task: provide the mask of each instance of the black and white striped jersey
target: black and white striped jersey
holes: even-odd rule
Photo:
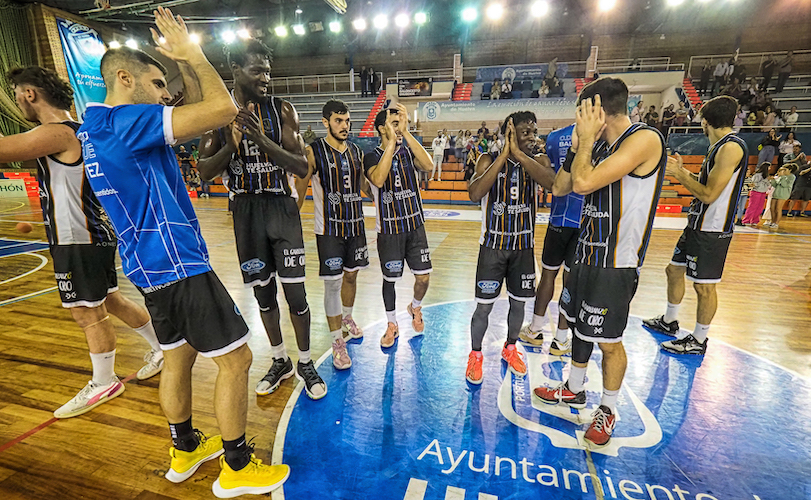
[[[363,171],[363,154],[358,146],[350,142],[346,142],[346,149],[341,153],[322,138],[314,142],[311,146],[315,162],[315,167],[312,178],[312,185],[315,214],[314,228],[315,234],[345,237],[357,236],[365,233],[361,190]]]
[[[376,229],[378,233],[389,234],[398,234],[415,230],[424,224],[424,218],[421,197],[417,178],[414,154],[406,144],[401,144],[393,156],[391,170],[382,187],[378,188],[370,182],[370,187],[376,208]],[[380,146],[364,156],[364,171],[367,172],[377,164],[383,155],[383,150]]]
[[[482,216],[481,236],[479,241],[481,245],[498,250],[522,250],[534,247],[535,220],[537,203],[537,184],[520,164],[508,158],[492,187],[481,200]],[[493,154],[493,162],[497,158]]]

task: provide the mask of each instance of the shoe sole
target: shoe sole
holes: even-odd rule
[[[397,333],[393,338],[391,344],[387,345],[383,343],[383,339],[381,337],[381,342],[380,344],[382,348],[387,349],[392,347],[395,345],[396,341],[399,337],[399,333]]]
[[[54,417],[58,419],[63,419],[70,418],[82,415],[103,404],[117,397],[124,392],[125,388],[124,384],[122,382],[120,389],[114,393],[98,401],[94,404],[68,414],[57,415],[54,411]]]
[[[552,401],[549,401],[540,397],[533,391],[532,396],[542,403],[554,406],[561,405],[565,405],[572,408],[577,409],[583,409],[586,407],[586,403],[571,403],[564,401],[560,401],[556,400]]]
[[[559,356],[564,356],[568,355],[571,356],[571,347],[570,347],[566,349],[555,349],[551,347],[549,351],[550,355]]]
[[[470,377],[466,376],[466,380],[471,384],[477,385],[481,385],[483,380],[483,378],[478,380],[471,379]]]
[[[648,325],[643,322],[642,325],[646,330],[656,333],[658,333],[673,337],[676,337],[677,332],[672,332],[658,328]]]
[[[660,345],[660,348],[665,351],[672,354],[680,355],[684,354],[685,355],[691,355],[702,356],[706,354],[706,350],[705,352],[685,351],[681,351],[670,349],[666,347]]]
[[[522,333],[519,334],[519,339],[521,342],[535,346],[543,346],[543,339],[542,335],[537,338],[533,338],[526,335]]]
[[[334,357],[333,360],[333,365],[335,369],[340,370],[346,370],[352,367],[352,362],[350,358],[349,361],[347,365],[342,367],[335,364]]]
[[[220,486],[219,477],[215,480],[212,486],[212,493],[218,498],[232,498],[249,494],[257,495],[269,493],[283,485],[289,477],[290,472],[288,467],[288,471],[284,478],[277,482],[271,485],[258,487],[248,486],[226,489]]]
[[[521,373],[514,369],[507,361],[502,358],[502,362],[503,360],[508,366],[508,370],[518,377],[521,378],[525,377],[527,374],[527,372]]]
[[[260,391],[255,389],[256,395],[268,395],[276,391],[280,386],[283,381],[289,379],[294,374],[295,368],[285,374],[278,380],[276,384],[272,386],[266,391]]]
[[[605,447],[610,443],[611,439],[609,438],[605,443],[601,444],[596,443],[592,441],[584,436],[583,440],[586,445],[589,449],[595,449],[595,450],[604,448]]]
[[[308,397],[312,400],[319,400],[326,396],[328,392],[328,388],[324,382],[325,389],[324,393],[320,396],[317,397],[313,395],[307,387],[306,383],[305,383],[303,378],[299,375],[297,371],[295,371],[295,375],[298,380],[304,385],[304,390]]]
[[[353,335],[352,336],[351,329],[343,325],[342,326],[342,332],[347,335],[345,335],[346,340],[347,339],[358,339],[363,338],[363,333],[361,330],[357,336]]]
[[[190,469],[183,473],[177,472],[170,468],[165,475],[165,478],[171,482],[176,483],[180,483],[186,480],[196,472],[203,463],[217,458],[224,453],[224,449],[220,449],[208,456],[203,458],[190,468]]]
[[[159,369],[153,373],[147,376],[142,376],[140,370],[139,371],[136,376],[137,380],[146,380],[155,376],[162,372],[163,366],[164,368],[164,363],[162,363]]]

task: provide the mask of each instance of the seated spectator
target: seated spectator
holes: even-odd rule
[[[794,127],[799,120],[799,116],[797,112],[797,106],[792,106],[789,111],[785,116],[784,120],[786,126],[790,127]]]
[[[564,93],[561,81],[556,77],[555,77],[550,88],[549,95],[551,97],[563,97]],[[595,79],[597,78],[597,74],[595,72]]]
[[[767,105],[764,110],[763,128],[762,131],[767,131],[772,128],[775,124],[776,114],[773,110],[772,106]]]
[[[501,86],[501,99],[512,99],[513,97],[512,93],[513,87],[512,83],[511,83],[510,79],[505,79],[503,84]]]
[[[733,129],[737,134],[740,131],[746,119],[747,114],[742,108],[739,103],[737,113],[734,120]]]
[[[688,112],[683,101],[678,101],[678,108],[675,113],[674,124],[678,127],[685,126],[688,116]]]
[[[191,168],[189,174],[188,182],[188,186],[190,190],[197,190],[201,185],[201,178],[199,173],[196,168]]]
[[[791,158],[793,158],[794,147],[797,146],[798,148],[802,145],[796,138],[795,134],[792,130],[787,134],[786,138],[781,141],[778,147],[778,168],[782,167],[785,163],[785,159],[788,155],[792,155]]]
[[[646,124],[652,127],[655,127],[659,120],[659,115],[657,111],[655,106],[651,105],[648,111],[645,115],[644,120]]]
[[[755,126],[757,119],[756,112],[752,111],[748,114],[746,123],[748,127],[752,127]]]
[[[722,93],[724,95],[728,95],[736,99],[740,99],[744,93],[739,80],[736,78],[731,78],[729,83],[724,89]]]
[[[539,93],[539,97],[543,98],[547,97],[550,91],[550,89],[545,80],[544,80],[538,92]]]
[[[496,100],[500,98],[501,94],[501,84],[499,80],[495,79],[491,88],[490,95],[490,99],[492,100]]]

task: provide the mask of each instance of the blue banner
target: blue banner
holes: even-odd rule
[[[106,95],[106,90],[100,70],[100,63],[106,49],[97,31],[85,25],[61,18],[56,18],[70,83],[74,91],[74,101],[77,113],[80,118],[89,102],[103,102]]]
[[[512,81],[533,80],[542,80],[546,75],[548,67],[547,63],[541,64],[524,64],[509,66],[489,66],[477,68],[476,77],[476,82],[492,82],[496,79],[501,80],[508,79]],[[555,75],[560,79],[564,78],[568,76],[568,64],[560,61],[557,65]]]

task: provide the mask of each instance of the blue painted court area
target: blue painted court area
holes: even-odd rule
[[[18,240],[5,238],[0,238],[0,257],[5,257],[34,251],[38,251],[48,249],[49,247],[48,243],[46,243],[35,241]]]
[[[631,499],[676,500],[811,500],[811,382],[762,359],[711,339],[707,357],[675,357],[659,351],[658,344],[667,338],[644,331],[639,318],[630,318],[625,340],[629,363],[618,407],[619,420],[610,446],[586,453],[581,437],[601,396],[600,350],[596,350],[588,370],[588,408],[579,411],[538,402],[531,389],[544,384],[555,385],[567,375],[569,361],[548,355],[548,348],[525,348],[530,374],[522,380],[507,372],[499,354],[506,335],[507,301],[495,305],[484,347],[484,383],[477,388],[464,381],[469,348],[469,321],[475,305],[471,300],[424,307],[425,335],[414,337],[404,314],[399,317],[401,335],[394,347],[383,352],[378,343],[386,325],[378,323],[366,329],[366,337],[348,347],[354,364],[349,371],[337,372],[328,353],[318,369],[330,389],[324,400],[312,401],[295,391],[279,425],[274,458],[292,466],[291,477],[274,499],[420,500]]]

